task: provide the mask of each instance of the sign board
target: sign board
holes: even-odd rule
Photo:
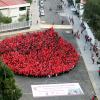
[[[84,94],[79,84],[80,83],[66,83],[62,84],[49,84],[35,85],[31,85],[33,96],[34,97],[40,97],[55,96],[63,96],[68,95],[66,96],[73,95],[83,95]]]

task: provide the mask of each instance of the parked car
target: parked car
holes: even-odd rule
[[[44,8],[40,8],[40,16],[44,16],[45,15]]]
[[[40,7],[39,10],[40,12],[44,10],[44,8]]]
[[[45,1],[41,0],[40,1],[39,5],[42,7],[44,7],[44,2]]]
[[[44,16],[45,15],[44,10],[41,10],[40,15],[40,16]]]

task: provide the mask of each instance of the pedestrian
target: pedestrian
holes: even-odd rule
[[[93,45],[90,41],[90,51],[93,51]]]
[[[97,45],[96,47],[96,43],[93,47],[93,50],[95,54],[96,54],[96,53],[98,50]]]
[[[84,24],[83,22],[83,20],[80,25],[82,28]]]
[[[77,30],[76,35],[77,38],[80,39],[79,30]]]
[[[82,28],[81,33],[84,33],[82,32],[86,30],[86,28],[83,22],[82,21],[81,26]]]
[[[91,58],[94,65],[95,59],[94,54],[92,53]]]
[[[49,78],[52,76],[48,75]]]
[[[51,7],[50,9],[49,7],[49,11],[52,11]]]
[[[37,23],[38,25],[38,21],[37,19]]]
[[[89,39],[89,37],[86,33],[85,38],[85,42],[87,43]]]
[[[97,100],[97,96],[95,95],[93,95],[91,100]]]
[[[64,21],[62,20],[61,24],[64,24]]]
[[[96,52],[96,57],[99,57],[98,48]]]
[[[62,9],[62,4],[61,6],[61,11]]]
[[[72,34],[73,36],[74,34],[73,28],[71,32]]]
[[[58,75],[59,74],[55,74],[56,78]]]
[[[74,22],[73,17],[68,19],[70,20],[70,24],[71,22],[73,26],[74,24]]]
[[[91,44],[92,38],[90,36],[88,39],[88,43],[89,41]]]
[[[72,25],[74,25],[74,20],[72,16]]]
[[[69,17],[69,21],[71,24],[71,19],[69,15],[68,19]]]

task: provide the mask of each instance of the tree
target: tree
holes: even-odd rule
[[[13,22],[12,21],[11,17],[7,17],[3,16],[2,18],[2,22],[6,24]]]
[[[80,3],[80,0],[77,0],[74,2],[79,3]]]
[[[0,11],[0,23],[4,23],[7,24],[12,22],[12,21],[11,17],[7,17],[3,15],[2,14]]]
[[[21,90],[15,85],[15,81],[13,72],[3,63],[0,61],[0,100],[18,100],[22,95]]]
[[[31,4],[32,2],[32,0],[27,0],[27,2]]]
[[[99,40],[100,40],[100,32],[99,34],[100,30],[100,0],[87,0],[87,2],[85,6],[84,14],[84,18],[87,22],[91,28],[92,28],[95,33],[96,38]]]

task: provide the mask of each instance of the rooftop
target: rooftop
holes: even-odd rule
[[[0,7],[12,6],[15,5],[26,4],[27,3],[26,0],[0,0]]]

